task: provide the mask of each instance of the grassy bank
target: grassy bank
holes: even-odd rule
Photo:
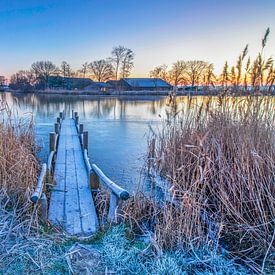
[[[217,254],[225,251],[244,264],[248,266],[255,272],[274,271],[275,199],[275,155],[274,100],[269,97],[258,98],[254,97],[233,98],[227,97],[218,97],[218,101],[212,98],[198,106],[190,99],[184,110],[177,110],[177,106],[174,101],[170,102],[170,111],[162,128],[158,133],[153,133],[148,148],[148,169],[151,175],[159,175],[169,182],[169,190],[166,190],[166,197],[169,201],[162,204],[153,200],[140,195],[133,199],[124,209],[125,220],[137,231],[151,230],[158,245],[163,249],[176,249],[180,247],[197,247],[208,244],[216,249]]]

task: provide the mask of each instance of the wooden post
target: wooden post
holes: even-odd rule
[[[74,118],[76,118],[78,116],[78,112],[74,112]]]
[[[93,192],[93,190],[97,190],[99,189],[100,181],[100,180],[97,174],[93,171],[91,171],[90,174],[90,186],[92,190]]]
[[[50,153],[52,151],[56,151],[55,144],[56,146],[56,141],[55,143],[56,137],[56,133],[52,132],[49,134],[50,138]]]
[[[63,118],[63,112],[60,112],[59,116],[62,120]]]
[[[57,117],[57,123],[61,124],[61,118],[59,117]]]
[[[88,152],[88,131],[84,131],[83,134],[83,145],[85,151],[85,148]]]
[[[60,129],[60,124],[59,123],[55,123],[54,128],[55,126],[55,132],[58,136],[59,135]]]
[[[72,118],[74,118],[74,110],[72,108]]]
[[[118,197],[112,192],[111,191],[110,198],[109,208],[108,215],[108,221],[113,222],[117,222],[116,216],[118,201]]]
[[[46,193],[42,193],[40,200],[41,206],[41,218],[42,222],[44,225],[47,224],[48,216],[48,205],[47,198],[45,194]]]
[[[83,134],[84,129],[84,125],[83,124],[79,124],[79,134]]]
[[[79,124],[79,116],[76,116],[75,119],[76,126],[77,125]]]

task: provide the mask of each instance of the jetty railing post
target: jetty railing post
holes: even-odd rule
[[[79,124],[79,134],[83,134],[84,129],[84,125],[83,124]]]
[[[75,119],[76,126],[77,125],[79,124],[79,116],[76,116]]]
[[[76,118],[78,116],[78,112],[74,112],[74,114],[73,118]]]
[[[85,148],[88,152],[88,131],[83,131],[83,150],[85,150]]]
[[[56,145],[56,133],[52,132],[49,134],[50,140],[50,152],[52,151],[56,151],[56,147],[55,149]]]
[[[41,219],[43,224],[46,224],[48,219],[48,205],[47,198],[45,194],[46,193],[42,193],[40,200],[41,206]]]
[[[90,186],[92,191],[95,191],[99,189],[100,183],[100,178],[98,176],[94,171],[90,171]]]
[[[117,222],[117,215],[116,215],[118,204],[118,198],[112,191],[110,194],[110,199],[108,215],[107,217],[109,222]]]
[[[60,124],[59,123],[55,123],[54,125],[55,129],[55,132],[58,136],[60,132]]]
[[[61,124],[61,118],[59,117],[57,117],[57,123]]]
[[[72,118],[74,118],[74,110],[72,108]]]
[[[64,117],[63,116],[63,112],[60,112],[59,116],[61,119],[61,121]]]

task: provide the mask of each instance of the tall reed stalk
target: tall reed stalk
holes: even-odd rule
[[[145,197],[136,198],[125,207],[125,214],[130,223],[140,230],[147,224],[154,232],[156,240],[161,247],[168,248],[190,245],[211,243],[224,248],[234,255],[239,257],[259,272],[271,263],[275,247],[274,239],[275,217],[275,127],[274,99],[269,97],[220,97],[215,98],[211,97],[200,105],[195,105],[190,97],[186,107],[181,113],[176,109],[174,104],[167,120],[160,131],[153,135],[149,143],[148,164],[150,172],[161,176],[170,183],[169,192],[171,196],[171,200],[162,206]]]

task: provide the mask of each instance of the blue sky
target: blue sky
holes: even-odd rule
[[[137,0],[103,0],[99,1],[87,0],[46,0],[42,1],[26,0],[0,0],[0,33],[1,37],[0,50],[0,75],[8,76],[17,70],[29,68],[33,61],[42,60],[50,60],[58,65],[64,60],[68,61],[76,70],[84,62],[108,57],[113,46],[122,45],[133,49],[136,54],[133,76],[140,76],[147,75],[149,70],[155,66],[164,63],[170,64],[178,59],[201,59],[213,62],[218,71],[226,59],[232,64],[247,42],[250,47],[250,55],[255,55],[260,46],[260,40],[267,27],[271,27],[271,34],[266,53],[267,56],[275,54],[275,0],[233,0],[229,1],[203,0],[191,1],[179,0]]]

